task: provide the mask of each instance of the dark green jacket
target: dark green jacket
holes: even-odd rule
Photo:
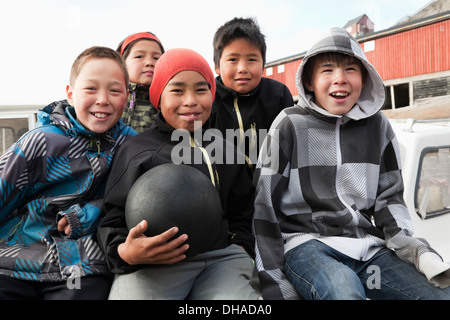
[[[158,111],[151,103],[149,99],[149,87],[139,84],[131,83],[129,87],[130,94],[129,95],[127,109],[126,107],[122,116],[121,121],[125,124],[131,127],[139,133],[149,128],[153,122],[156,115]]]

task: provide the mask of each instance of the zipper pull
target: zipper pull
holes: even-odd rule
[[[101,157],[100,156],[101,150],[101,143],[99,139],[96,139],[97,151],[97,158]]]
[[[251,140],[250,147],[249,149],[251,150],[255,148],[256,148],[257,144],[257,135],[256,124],[257,123],[253,122],[251,124]]]
[[[13,228],[13,229],[7,239],[7,241],[10,241],[13,237],[19,227],[22,222],[22,218]]]
[[[133,110],[135,102],[136,95],[136,91],[137,90],[133,91],[132,96],[130,100],[129,109],[132,110]]]

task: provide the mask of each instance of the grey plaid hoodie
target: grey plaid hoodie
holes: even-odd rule
[[[402,259],[418,266],[419,256],[426,252],[435,252],[425,242],[412,237],[413,230],[409,214],[404,202],[399,147],[389,122],[380,110],[385,100],[385,88],[381,78],[365,56],[358,42],[342,28],[334,28],[308,51],[297,72],[297,86],[300,98],[298,105],[283,110],[275,120],[262,147],[255,175],[256,194],[253,226],[256,240],[256,263],[263,292],[264,299],[293,299],[300,298],[284,275],[284,252],[310,239],[317,239],[333,246],[333,237],[349,239],[368,244],[359,258],[370,258],[370,253],[383,246],[390,248]],[[366,83],[356,104],[347,114],[340,116],[333,115],[315,105],[310,94],[305,92],[301,80],[303,70],[310,57],[322,52],[331,51],[350,55],[360,59],[368,72]],[[350,246],[346,247],[341,249],[355,250]]]

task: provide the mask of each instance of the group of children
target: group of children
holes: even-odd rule
[[[398,145],[388,121],[379,111],[384,104],[385,90],[382,80],[366,58],[357,41],[344,30],[336,28],[309,50],[298,69],[297,80],[300,102],[295,106],[287,86],[263,76],[266,48],[264,36],[253,19],[234,18],[218,28],[213,41],[216,78],[204,57],[190,49],[165,49],[158,37],[148,32],[134,34],[122,41],[116,51],[102,47],[92,47],[81,53],[72,66],[66,100],[55,102],[39,111],[39,126],[24,134],[0,159],[0,299],[297,299],[450,299],[450,269],[426,242],[413,237],[411,222],[402,197],[403,188]],[[173,150],[182,143],[200,163],[188,163],[211,179],[220,197],[223,210],[220,227],[207,251],[188,258],[189,234],[178,235],[177,225],[153,238],[144,234],[149,222],[144,220],[135,226],[127,226],[125,216],[127,193],[139,177],[152,168],[173,161]],[[381,270],[379,286],[368,286],[368,268],[374,264]],[[178,141],[172,137],[175,131],[186,131],[191,139]],[[225,157],[236,159],[244,155],[245,162],[229,163]],[[224,151],[211,155],[210,143]],[[237,132],[236,139],[226,139],[229,129]],[[207,140],[197,140],[211,130]]]

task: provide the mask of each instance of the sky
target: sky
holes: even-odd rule
[[[267,50],[266,60],[269,62],[307,51],[321,33],[333,27],[342,27],[349,21],[365,13],[374,23],[376,32],[394,25],[407,16],[413,15],[433,0],[426,0],[222,0],[106,0],[0,0],[0,105],[46,105],[56,100],[65,99],[65,91],[72,63],[83,50],[94,45],[106,46],[115,49],[120,41],[135,32],[150,31],[157,35],[166,49],[178,47],[191,48],[202,54],[213,67],[212,39],[217,28],[234,17],[255,18],[266,38]]]

